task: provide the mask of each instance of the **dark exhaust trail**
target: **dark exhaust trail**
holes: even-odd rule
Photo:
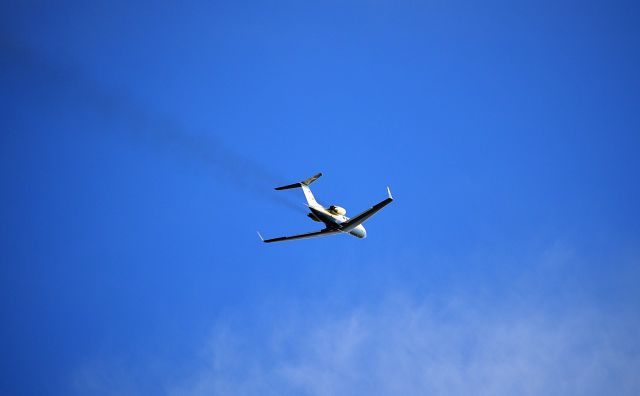
[[[267,199],[284,207],[298,211],[306,212],[302,204],[293,202],[287,197],[275,193],[273,187],[290,181],[279,177],[268,171],[266,167],[227,147],[219,138],[196,134],[175,120],[165,116],[161,116],[143,108],[125,95],[114,94],[78,71],[53,65],[37,54],[3,36],[0,40],[0,71],[6,68],[17,67],[23,72],[27,72],[41,84],[45,84],[58,91],[66,91],[68,95],[73,97],[107,119],[114,122],[123,122],[127,132],[123,137],[131,142],[153,147],[162,153],[171,154],[184,160],[196,161],[211,170],[217,180],[242,192],[246,192],[256,198]],[[114,131],[115,136],[123,133]]]

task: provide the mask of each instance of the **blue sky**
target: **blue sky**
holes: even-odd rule
[[[324,2],[191,2],[183,4],[148,2],[25,2],[0,6],[2,132],[0,150],[2,265],[0,269],[0,394],[15,395],[276,395],[391,394],[468,395],[638,394],[640,365],[640,208],[640,108],[640,49],[637,6],[631,2]],[[356,213],[383,199],[388,184],[397,200],[365,224],[369,235],[363,240],[342,236],[271,245],[260,244],[255,229],[270,237],[319,228],[305,216],[300,191],[275,192],[272,187],[300,180],[320,171],[326,175],[313,185],[318,201]]]

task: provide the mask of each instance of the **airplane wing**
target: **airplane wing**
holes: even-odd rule
[[[340,229],[344,232],[349,232],[372,216],[381,209],[393,201],[389,187],[387,187],[388,194],[388,198],[384,200],[365,211],[356,216],[341,224],[341,228]]]
[[[310,238],[331,235],[342,232],[340,230],[334,229],[329,229],[327,228],[320,231],[294,235],[290,236],[286,236],[275,238],[264,240],[259,232],[258,234],[263,242],[266,243],[278,242],[290,240]]]

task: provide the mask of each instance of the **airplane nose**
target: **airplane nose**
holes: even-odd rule
[[[365,228],[361,225],[359,225],[351,231],[349,233],[354,236],[361,239],[366,237],[366,232]]]

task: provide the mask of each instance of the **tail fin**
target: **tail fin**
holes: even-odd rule
[[[302,188],[309,206],[313,206],[318,205],[311,191],[308,187],[309,185],[322,176],[322,173],[319,173],[301,182],[274,188],[277,190],[282,190],[296,188]]]
[[[299,188],[303,186],[308,186],[313,182],[322,176],[322,172],[317,174],[301,182],[296,183],[279,187],[276,187],[275,190],[282,190],[295,188]]]

